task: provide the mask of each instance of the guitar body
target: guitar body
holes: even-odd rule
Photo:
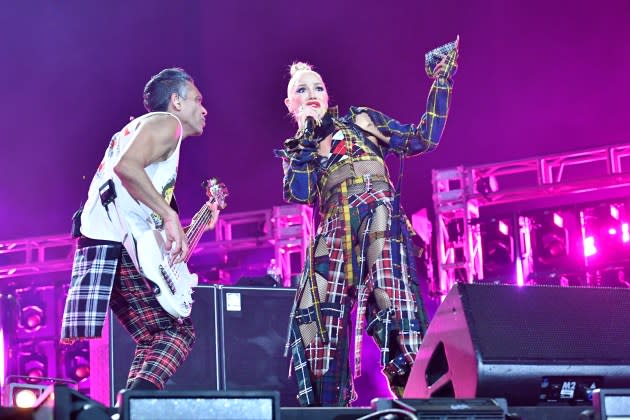
[[[166,235],[164,231],[152,228],[149,222],[136,212],[124,208],[127,233],[122,243],[140,274],[155,285],[155,295],[158,302],[169,314],[178,319],[190,316],[192,308],[192,297],[193,289],[198,283],[197,274],[191,274],[185,261],[175,264],[169,263],[170,251],[166,245]],[[183,260],[187,261],[213,217],[207,205],[205,203],[194,218],[186,233],[189,246],[189,251]],[[217,209],[225,208],[225,198],[228,194],[226,186],[213,178],[203,183],[209,199],[217,204]]]
[[[143,276],[157,286],[155,297],[162,307],[170,314],[176,318],[189,317],[191,312],[193,287],[197,285],[198,279],[197,275],[190,273],[186,263],[182,262],[171,266],[169,262],[169,254],[166,248],[166,240],[164,231],[158,230],[147,230],[135,238],[136,244],[138,265]]]

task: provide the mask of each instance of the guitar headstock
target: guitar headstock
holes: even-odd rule
[[[216,201],[218,209],[223,210],[227,206],[226,201],[226,197],[230,194],[225,184],[221,182],[216,178],[210,178],[202,183],[202,187],[206,189],[206,193],[208,197],[211,201]]]

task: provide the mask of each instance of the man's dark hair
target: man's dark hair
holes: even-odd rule
[[[144,89],[143,98],[144,105],[148,112],[163,111],[167,111],[168,105],[172,94],[176,93],[180,96],[185,99],[187,94],[186,82],[194,83],[193,79],[182,68],[167,68],[152,77],[146,85]]]

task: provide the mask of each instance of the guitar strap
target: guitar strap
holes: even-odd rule
[[[108,216],[112,224],[116,224],[125,232],[122,242],[134,265],[138,270],[140,274],[144,275],[141,267],[139,263],[137,248],[137,243],[134,237],[131,233],[128,225],[124,217],[122,217],[118,208],[116,201],[117,195],[115,189],[115,185],[112,179],[108,179],[99,189],[102,204],[105,208]],[[114,210],[110,215],[109,206],[111,203]],[[112,213],[114,217],[112,219]]]
[[[173,193],[169,204],[172,209],[177,213],[179,214],[179,209],[178,204],[175,197],[175,194]]]

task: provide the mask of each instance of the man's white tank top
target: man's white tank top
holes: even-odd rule
[[[146,173],[156,189],[165,199],[169,204],[172,198],[176,179],[183,128],[181,122],[175,115],[165,112],[153,112],[134,119],[119,132],[113,136],[102,160],[91,182],[81,218],[81,233],[85,236],[92,239],[122,242],[127,230],[128,223],[136,223],[140,220],[131,221],[130,219],[140,219],[153,228],[162,228],[163,220],[148,207],[133,198],[122,185],[113,169],[135,139],[141,126],[146,119],[155,115],[170,115],[179,121],[179,136],[177,145],[173,153],[164,161],[153,163],[145,168]],[[110,179],[114,182],[116,193],[115,205],[111,204],[106,207],[101,203],[100,189]]]

